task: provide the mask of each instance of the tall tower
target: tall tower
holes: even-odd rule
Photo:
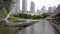
[[[19,13],[20,10],[20,0],[18,0],[17,5],[17,9]]]
[[[55,11],[56,7],[57,6],[53,6],[52,11],[53,9],[53,13]]]
[[[34,13],[35,11],[35,4],[32,0],[31,3],[30,9],[31,13]]]
[[[27,11],[27,0],[22,0],[22,13],[26,11]]]
[[[53,12],[53,11],[52,7],[48,7],[48,13],[50,16]]]
[[[14,0],[15,3],[13,9],[11,10],[15,12],[12,13],[16,14],[19,13],[20,9],[20,0],[16,0],[18,1]]]
[[[20,0],[17,0],[15,9],[17,13],[18,12],[20,11]]]

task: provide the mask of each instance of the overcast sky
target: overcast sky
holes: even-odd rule
[[[31,1],[35,2],[35,10],[40,9],[41,9],[42,6],[45,6],[46,8],[46,9],[51,6],[56,6],[56,7],[60,4],[60,0],[27,0],[27,10],[30,10],[30,5]],[[22,0],[20,0],[20,8],[22,8]]]

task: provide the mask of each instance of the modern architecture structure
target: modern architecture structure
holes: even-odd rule
[[[26,10],[27,12],[27,0],[22,0],[22,12],[23,14]]]
[[[13,5],[13,9],[12,10],[14,14],[15,14],[19,13],[20,9],[20,0],[15,1],[17,0],[13,1],[16,3]]]
[[[20,0],[17,0],[15,8],[15,13],[18,13],[20,10]]]
[[[52,15],[53,16],[54,16],[60,13],[60,3],[58,6],[54,11]]]
[[[55,5],[53,8],[53,13],[55,11],[56,7]]]
[[[54,5],[53,7],[49,7],[48,10],[48,14],[50,15],[55,11],[56,7]]]
[[[57,8],[55,9],[54,12],[47,18],[50,19],[49,21],[50,21],[53,26],[57,29],[58,32],[60,32],[60,3]],[[54,19],[52,20],[52,19]],[[50,18],[51,18],[51,19]],[[52,22],[51,21],[52,21]]]
[[[50,16],[53,12],[53,8],[52,7],[48,7],[48,13]]]
[[[36,15],[39,15],[41,14],[41,12],[38,8],[36,13],[38,14]]]
[[[31,3],[30,9],[31,13],[34,13],[35,11],[35,4],[32,0]]]
[[[42,6],[41,10],[40,11],[41,14],[46,13],[48,13],[48,11],[47,11],[45,6]]]

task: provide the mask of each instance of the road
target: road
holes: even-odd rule
[[[48,21],[40,20],[39,22],[35,24],[23,29],[17,32],[17,34],[57,34],[57,32]]]

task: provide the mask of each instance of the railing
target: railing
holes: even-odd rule
[[[57,19],[52,19],[54,20],[50,19],[48,20],[53,27],[59,32],[60,32],[60,24],[55,20]]]

